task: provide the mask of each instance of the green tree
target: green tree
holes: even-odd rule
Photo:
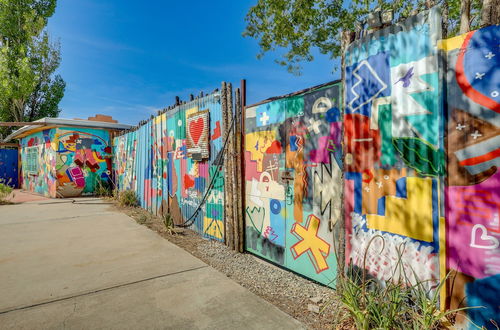
[[[0,0],[0,121],[31,121],[47,116],[53,117],[58,115],[60,111],[58,105],[64,94],[65,82],[60,76],[54,74],[61,61],[59,43],[50,41],[48,33],[44,30],[47,24],[48,18],[52,16],[56,7],[56,0]],[[8,133],[13,128],[4,128],[2,134]]]
[[[369,14],[376,9],[393,11],[394,21],[402,20],[432,5],[442,5],[448,13],[448,26],[449,36],[458,33],[460,28],[461,6],[461,0],[397,0],[391,1],[379,0],[258,0],[257,4],[250,9],[246,16],[247,27],[243,35],[258,39],[260,51],[257,57],[261,58],[266,52],[284,51],[276,62],[294,73],[300,73],[300,62],[313,60],[312,49],[318,49],[320,53],[329,55],[332,59],[341,56],[341,41],[342,31],[354,31],[367,27],[359,22],[365,22]],[[473,29],[480,26],[480,11],[482,0],[468,0],[471,4],[469,11],[468,29]],[[496,2],[499,0],[487,0]]]

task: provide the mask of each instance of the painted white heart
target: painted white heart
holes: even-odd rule
[[[495,249],[499,246],[499,242],[497,238],[492,236],[487,235],[487,230],[485,226],[480,224],[476,224],[472,229],[471,234],[471,241],[470,246],[475,248],[488,249]],[[476,232],[480,229],[482,230],[480,238],[481,242],[476,243]],[[485,245],[487,241],[492,242],[489,244]],[[483,245],[480,244],[482,243]]]

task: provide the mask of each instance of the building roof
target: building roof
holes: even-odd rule
[[[61,127],[69,127],[92,128],[102,129],[121,130],[126,130],[131,128],[131,125],[117,123],[117,121],[108,116],[96,115],[95,117],[91,117],[87,120],[79,119],[50,118],[46,117],[35,121],[37,123],[43,123],[43,125],[27,125],[15,131],[5,138],[3,142],[7,142],[13,139],[18,139],[37,132],[40,131],[52,128]]]

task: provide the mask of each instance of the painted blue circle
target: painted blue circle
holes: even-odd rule
[[[274,199],[271,199],[270,204],[271,212],[274,214],[279,214],[281,210],[281,204],[278,200]]]

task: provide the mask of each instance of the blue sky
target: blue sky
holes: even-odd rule
[[[221,80],[239,84],[241,79],[247,79],[247,105],[266,98],[295,91],[339,78],[340,70],[333,71],[338,62],[318,54],[313,63],[304,63],[302,76],[296,77],[274,62],[275,54],[268,54],[261,60],[255,59],[259,49],[256,39],[241,37],[245,27],[244,17],[247,11],[258,0],[176,1],[86,0],[59,0],[56,12],[49,20],[48,30],[54,40],[61,40],[62,62],[58,70],[67,83],[66,92],[60,106],[63,110],[60,116],[66,118],[84,118],[99,113],[110,115],[124,123],[135,124],[140,120],[145,119],[158,110],[172,104],[177,94],[185,101],[191,92],[196,95],[201,91],[209,92],[220,86]]]

